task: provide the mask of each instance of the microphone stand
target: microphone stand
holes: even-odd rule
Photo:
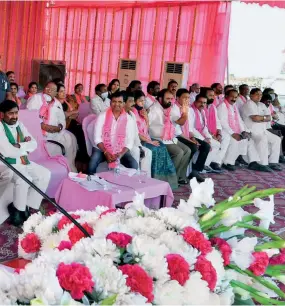
[[[76,226],[78,227],[83,234],[87,237],[91,237],[89,233],[83,228],[81,224],[80,224],[63,208],[50,198],[47,194],[43,192],[32,182],[28,179],[20,172],[14,167],[6,161],[2,154],[0,152],[0,161],[4,164],[15,173],[20,177],[31,187],[39,193],[40,195],[54,206],[64,215]]]

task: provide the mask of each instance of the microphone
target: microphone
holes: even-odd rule
[[[43,192],[32,182],[28,179],[20,172],[13,166],[7,162],[2,154],[0,152],[0,161],[4,164],[16,174],[20,177],[31,187],[35,190],[45,199],[54,206],[64,215],[78,228],[79,228],[82,233],[87,237],[91,237],[89,233],[83,228],[81,224],[80,224],[63,208],[50,198],[47,194]]]

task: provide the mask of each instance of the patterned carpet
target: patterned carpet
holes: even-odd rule
[[[285,187],[285,166],[282,172],[264,173],[250,171],[246,169],[241,169],[234,172],[226,172],[220,175],[207,175],[215,181],[215,198],[217,202],[229,197],[236,191],[246,184],[253,186],[257,186],[258,189],[263,189],[273,187]],[[10,225],[7,221],[6,223],[0,225],[0,262],[8,260],[17,257],[17,237],[21,230]],[[276,209],[275,224],[270,228],[279,234],[285,230],[285,192],[275,197]],[[189,197],[190,189],[187,185],[178,189],[175,193],[175,200],[174,205],[178,205],[180,197],[186,199]]]

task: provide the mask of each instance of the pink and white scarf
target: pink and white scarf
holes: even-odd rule
[[[187,118],[187,119],[183,126],[181,126],[183,136],[187,138],[188,138],[190,134],[189,129],[190,131],[189,118]],[[176,99],[175,103],[178,107],[180,111],[180,116],[181,114],[181,106],[177,100]]]
[[[149,94],[147,94],[147,97],[154,103],[158,102],[157,101],[154,96],[153,96]]]
[[[244,96],[240,95],[239,94],[239,98],[243,101],[241,102],[246,103],[247,101],[247,100]]]
[[[224,96],[222,95],[218,95],[220,96],[215,96],[214,100],[213,105],[217,107],[224,101]]]
[[[39,115],[41,119],[42,119],[44,124],[49,124],[50,120],[50,117],[51,109],[53,106],[55,102],[54,98],[50,103],[47,103],[47,102],[43,94],[41,94],[43,103],[39,111]],[[47,131],[42,130],[43,135],[47,135]]]
[[[195,127],[202,136],[206,137],[203,131],[204,131],[205,126],[207,126],[207,121],[206,117],[205,112],[204,110],[199,111],[195,105],[194,103],[190,106],[193,108],[195,115]],[[202,124],[200,114],[204,120],[204,121]]]
[[[210,105],[204,109],[205,114],[207,119],[207,123],[208,129],[211,134],[215,136],[217,132],[217,123],[216,110],[216,106],[212,104],[213,105]]]
[[[171,113],[172,107],[170,107],[166,109],[163,109],[164,119],[164,127],[163,131],[162,140],[166,141],[173,140],[173,139],[175,136],[175,128],[172,122],[171,121]]]
[[[115,154],[120,153],[125,146],[126,133],[127,119],[127,113],[123,109],[117,121],[118,122],[117,127],[115,131],[115,143],[112,143],[111,136],[112,124],[115,119],[111,108],[108,108],[106,112],[106,116],[105,121],[102,132],[103,143],[108,153]],[[117,165],[117,161],[116,161],[109,164],[110,169],[111,168],[115,168]]]
[[[136,108],[133,108],[132,111],[134,114],[135,115],[138,128],[139,134],[148,139],[148,140],[152,140],[151,139],[148,132],[148,127],[145,118],[142,117],[139,113]]]
[[[227,108],[228,112],[228,122],[230,127],[234,132],[235,133],[239,134],[242,132],[241,129],[239,121],[238,110],[236,105],[235,104],[231,105],[230,104],[225,98],[224,102]],[[234,111],[234,115],[233,115],[231,110],[231,106],[233,107]]]
[[[88,102],[85,96],[84,95],[80,95],[75,93],[74,95],[75,95],[76,100],[79,106],[81,103],[87,103]]]

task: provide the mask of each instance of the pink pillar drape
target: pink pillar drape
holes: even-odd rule
[[[52,6],[47,8],[47,21],[45,27],[45,36],[44,59],[57,60],[65,60],[67,64],[67,76],[66,83],[70,93],[76,83],[83,83],[85,87],[85,94],[94,94],[94,86],[99,83],[107,83],[113,78],[117,77],[119,58],[137,59],[139,63],[138,79],[142,81],[145,90],[147,83],[151,80],[162,81],[164,61],[190,62],[190,70],[188,83],[198,82],[205,86],[215,82],[223,82],[226,68],[231,4],[227,2],[173,1],[173,3],[156,3],[156,5],[129,5],[125,7],[118,6],[118,2],[107,6],[101,1],[98,5],[90,4],[80,7],[68,5],[72,2],[63,2],[58,7]]]
[[[2,58],[2,70],[6,71],[10,70],[15,71],[17,84],[26,86],[31,80],[31,62],[33,58],[42,58],[42,51],[44,39],[44,26],[46,1],[0,1],[0,18],[1,22],[0,33],[0,54]]]

